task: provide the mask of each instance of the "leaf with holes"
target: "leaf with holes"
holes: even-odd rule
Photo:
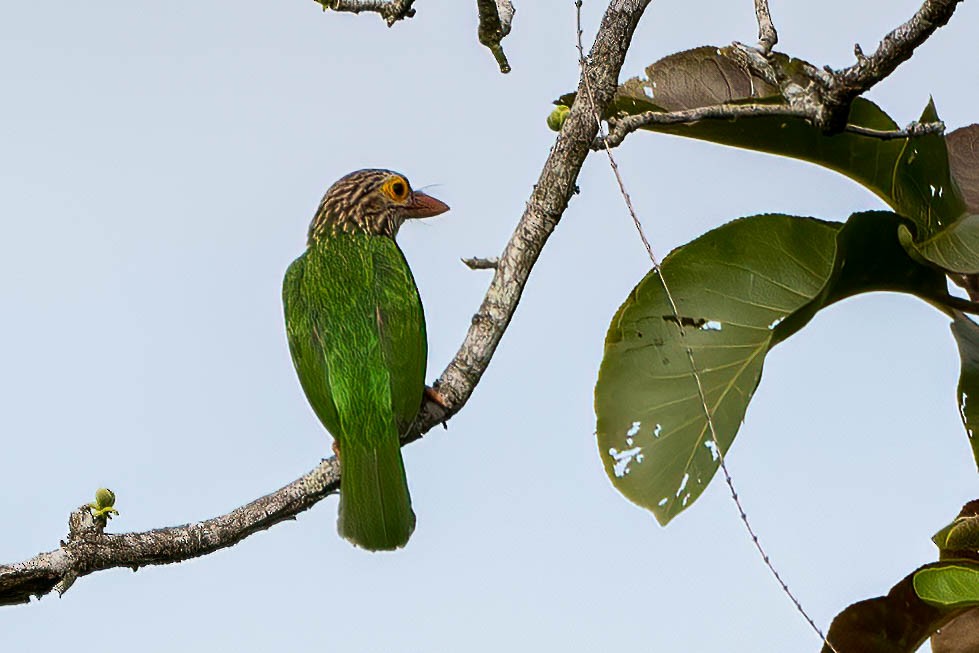
[[[676,304],[676,313],[656,272],[647,274],[612,318],[595,392],[598,443],[603,464],[611,481],[628,499],[652,511],[661,524],[669,522],[701,494],[718,467],[718,454],[686,349],[693,354],[722,453],[730,448],[760,377],[764,358],[770,348],[799,330],[820,308],[852,294],[880,289],[897,290],[929,298],[944,292],[943,275],[912,260],[897,242],[897,226],[903,219],[889,212],[857,213],[845,224],[781,215],[764,215],[740,219],[711,231],[673,252],[663,261],[662,270]],[[687,335],[680,338],[678,321]]]

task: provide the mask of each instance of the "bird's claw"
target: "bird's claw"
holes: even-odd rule
[[[426,398],[435,403],[444,409],[448,410],[450,407],[446,399],[439,391],[434,388],[429,386],[425,386],[424,394]]]

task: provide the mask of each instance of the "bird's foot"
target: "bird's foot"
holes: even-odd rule
[[[437,405],[447,412],[451,410],[447,400],[437,389],[426,385],[425,387],[424,394],[425,399],[429,400]],[[447,430],[447,423],[443,420],[441,423],[443,428]]]
[[[438,405],[444,409],[448,410],[450,407],[446,399],[439,391],[434,388],[426,385],[424,393],[425,397]]]
[[[340,450],[339,445],[337,440],[333,440],[331,447],[334,454],[339,460],[340,457]]]

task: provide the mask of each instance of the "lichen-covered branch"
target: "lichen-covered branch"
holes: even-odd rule
[[[86,505],[71,514],[68,536],[59,548],[14,565],[0,565],[0,605],[23,603],[54,590],[65,591],[77,578],[105,569],[174,563],[201,556],[233,545],[252,534],[296,516],[339,488],[339,465],[332,457],[285,487],[223,515],[191,524],[136,533],[108,534],[103,532],[104,521],[94,519]],[[575,191],[577,178],[598,128],[585,102],[573,108],[556,140],[523,213],[497,264],[490,286],[461,347],[436,384],[447,407],[428,401],[405,442],[413,441],[460,410],[472,395],[510,322],[534,264]],[[598,108],[604,108],[614,95],[619,73],[638,21],[650,0],[612,0],[599,27],[586,70]]]
[[[358,14],[362,12],[378,13],[384,19],[390,28],[395,22],[415,16],[415,11],[412,7],[414,0],[314,0],[323,7],[324,11],[328,10]]]

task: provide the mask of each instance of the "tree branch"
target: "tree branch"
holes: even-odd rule
[[[250,535],[296,516],[339,488],[339,465],[334,457],[322,462],[310,472],[275,492],[255,500],[224,515],[196,523],[135,533],[111,534],[104,533],[105,519],[94,519],[87,504],[80,507],[69,516],[69,538],[59,548],[17,564],[0,566],[0,606],[28,602],[31,595],[41,596],[55,589],[63,594],[77,578],[93,572],[116,567],[129,567],[137,570],[140,566],[178,562],[201,556],[233,545]]]
[[[358,14],[362,12],[378,13],[390,28],[395,22],[415,16],[415,10],[411,7],[415,0],[314,0],[323,7],[323,11],[330,10]]]
[[[76,578],[105,569],[174,563],[197,557],[234,545],[246,537],[295,516],[339,489],[339,464],[331,457],[302,477],[279,490],[218,517],[186,525],[137,533],[107,534],[102,531],[104,521],[94,519],[86,505],[71,514],[68,538],[59,548],[17,564],[0,566],[0,605],[29,602],[31,595],[42,596],[54,589],[64,593]],[[434,426],[445,422],[465,405],[487,367],[515,311],[532,268],[575,191],[575,182],[598,129],[586,102],[573,106],[535,185],[524,212],[502,254],[486,295],[458,352],[435,384],[447,407],[427,401],[404,443],[414,441]],[[603,18],[583,75],[588,74],[597,108],[602,111],[614,95],[620,70],[637,24],[650,0],[612,0]]]

